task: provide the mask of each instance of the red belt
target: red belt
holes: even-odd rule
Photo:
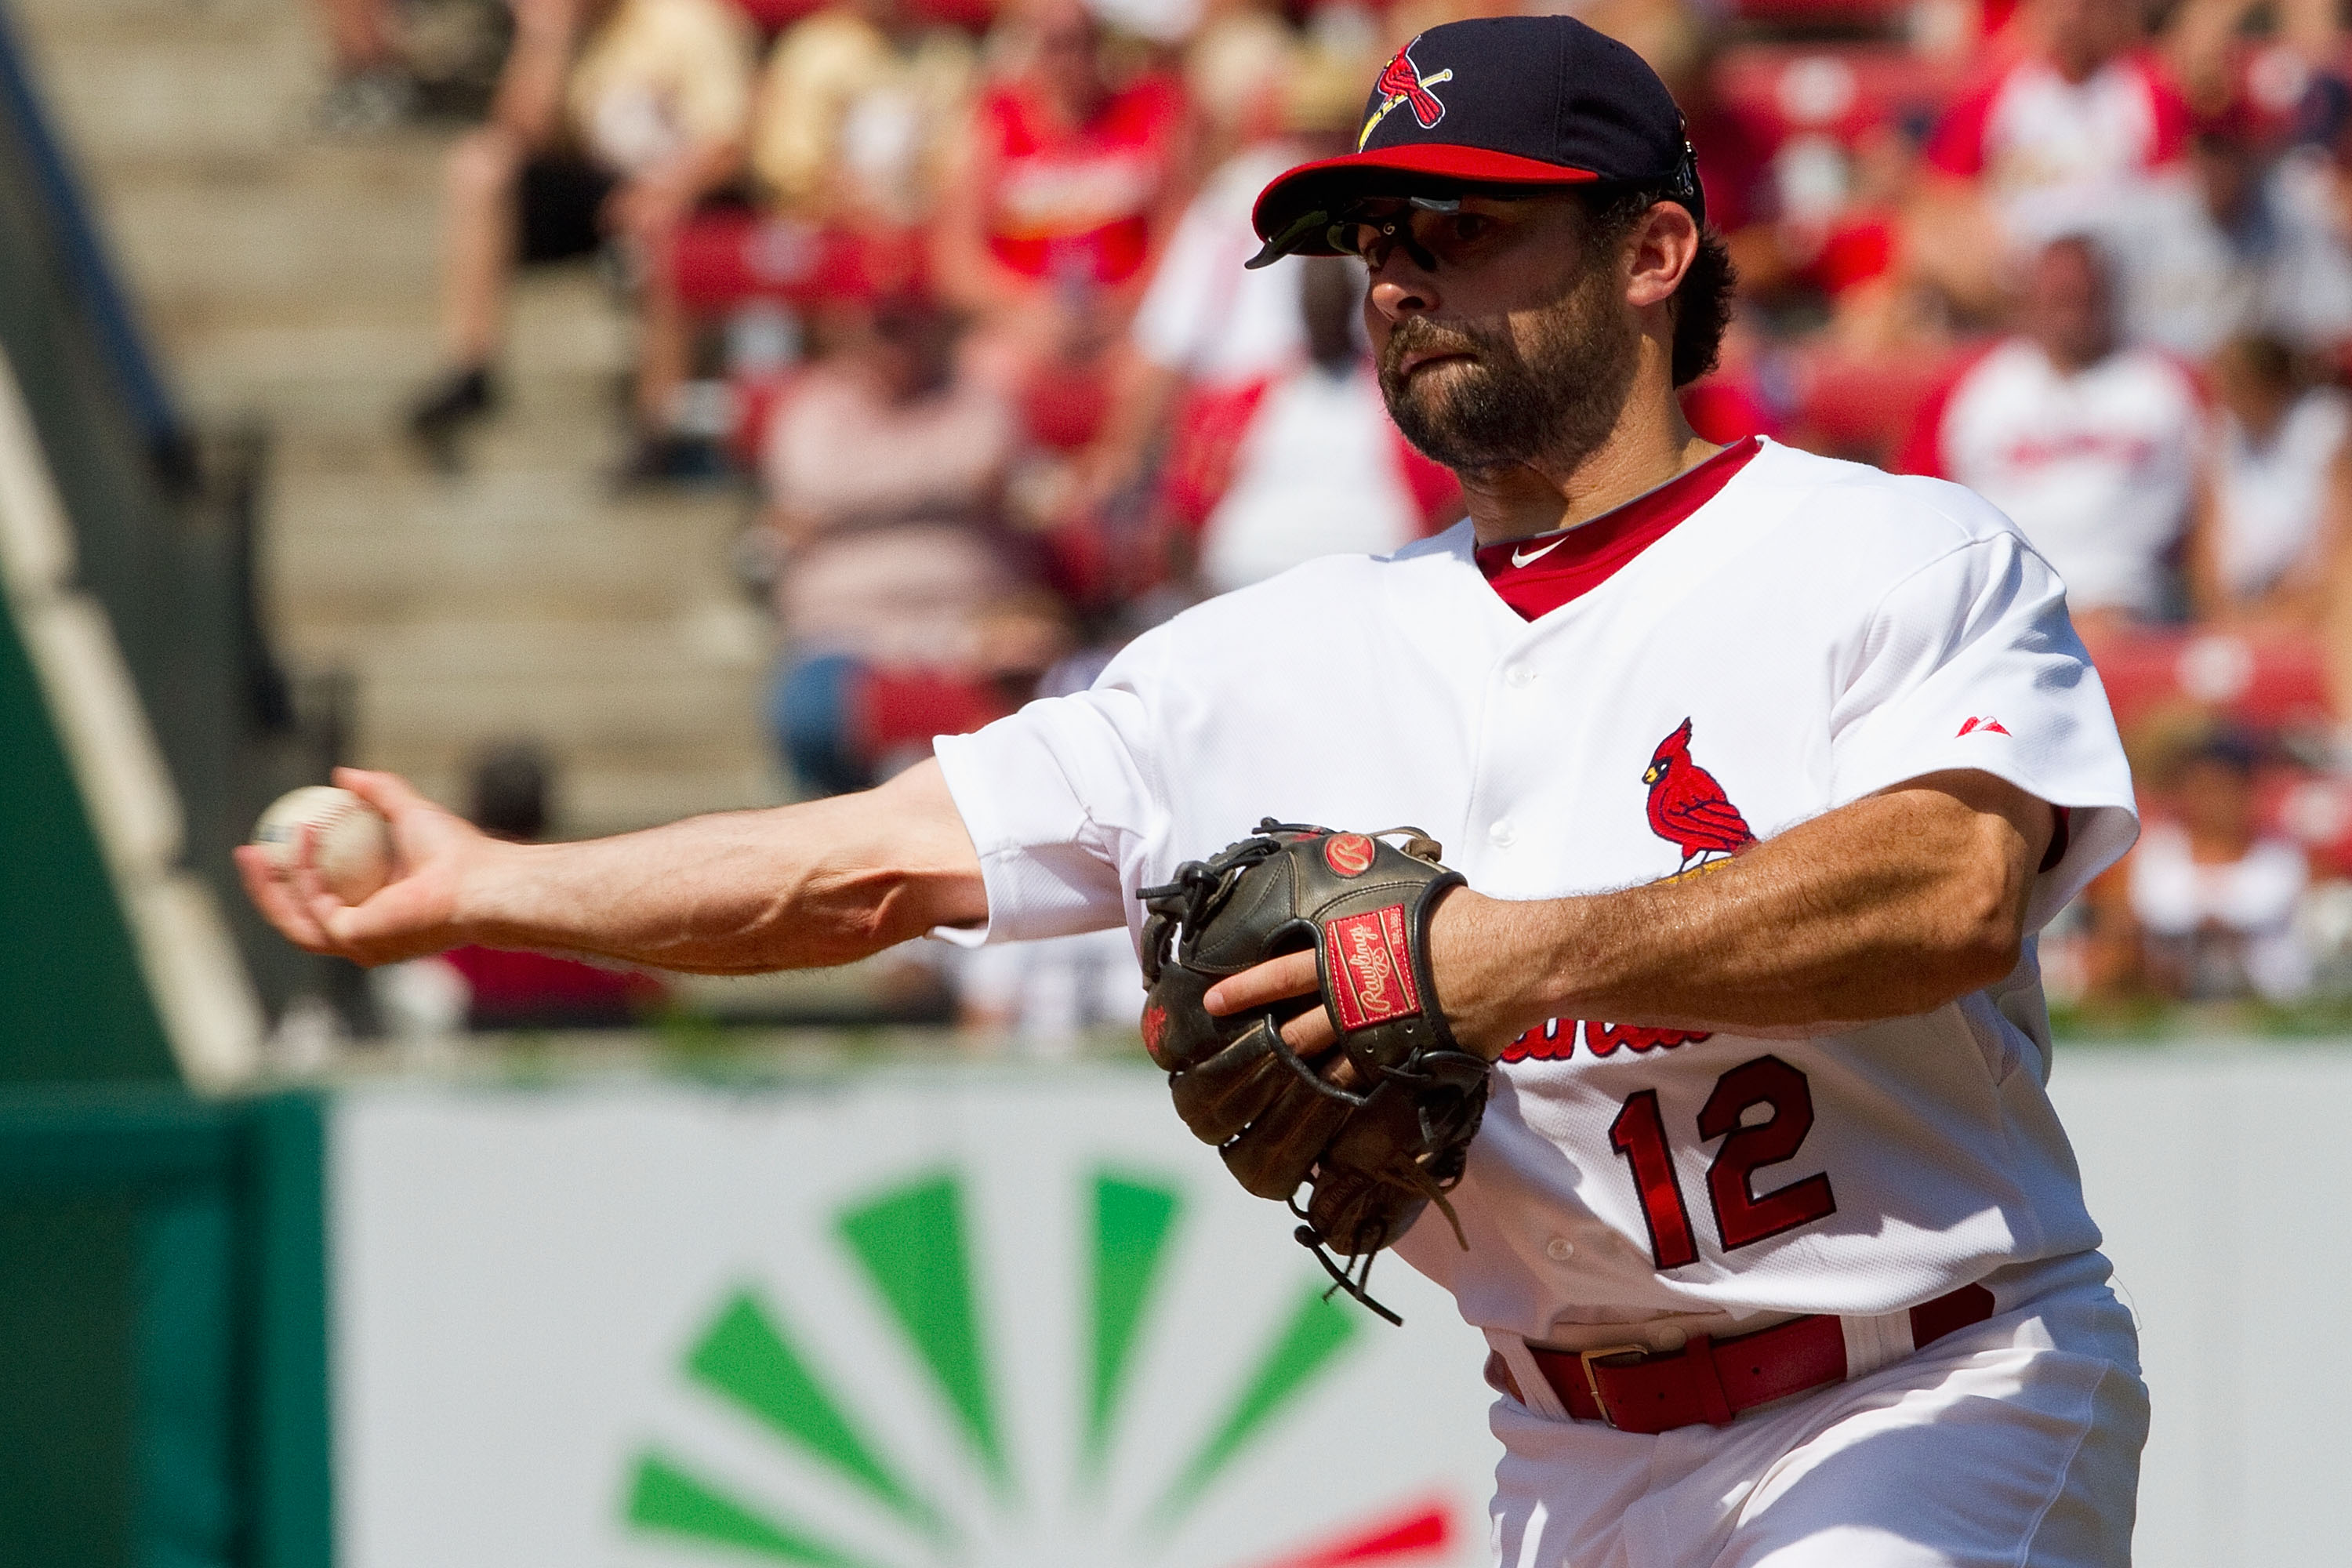
[[[1681,1350],[1656,1353],[1641,1345],[1605,1346],[1580,1352],[1527,1347],[1535,1363],[1572,1417],[1607,1423],[1619,1430],[1651,1435],[1701,1423],[1720,1426],[1746,1409],[1846,1379],[1848,1370],[1843,1329],[1835,1315],[1809,1315],[1747,1334],[1719,1340],[1693,1335]],[[1909,1310],[1915,1349],[1991,1317],[1994,1299],[1984,1286],[1972,1284]],[[1499,1354],[1489,1359],[1489,1377],[1525,1403]]]

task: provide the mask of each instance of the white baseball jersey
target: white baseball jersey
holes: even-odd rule
[[[992,940],[1044,936],[1140,920],[1135,892],[1251,830],[1261,816],[1358,828],[1421,826],[1484,895],[1535,900],[1621,889],[1679,873],[1872,793],[1944,769],[1982,769],[2070,812],[2064,847],[2032,888],[2034,928],[2127,847],[2137,829],[2130,781],[2101,687],[2069,626],[2056,575],[2006,520],[1969,491],[1748,440],[1582,528],[1477,551],[1467,523],[1385,558],[1331,557],[1199,606],[1134,642],[1086,693],[1038,702],[973,735],[940,740],[937,753],[983,865]],[[1583,1020],[1536,1031],[1507,1054],[1454,1203],[1468,1250],[1433,1208],[1399,1250],[1456,1294],[1465,1318],[1496,1334],[1559,1341],[1582,1324],[1738,1320],[1769,1312],[1892,1313],[1980,1279],[1997,1268],[2095,1247],[2071,1152],[2044,1093],[2050,1047],[2032,945],[2012,975],[1928,1014],[1802,1038],[1685,1034]]]
[[[2133,202],[2147,174],[2177,160],[2185,146],[2190,114],[2185,102],[2152,58],[2126,54],[2109,60],[2080,82],[2069,82],[2051,63],[2034,57],[2023,58],[1959,98],[1936,129],[1926,150],[1928,164],[1943,173],[1980,182],[2014,241],[2036,243],[2099,224]]]
[[[1978,491],[2006,513],[2060,573],[2075,608],[2118,607],[2146,616],[2162,608],[2166,558],[2188,522],[2204,417],[2188,372],[2160,352],[2124,350],[2077,374],[2063,374],[2032,341],[2018,337],[1984,354],[1951,388],[1937,432],[1937,472]]]

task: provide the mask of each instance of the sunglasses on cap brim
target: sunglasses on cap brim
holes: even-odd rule
[[[1268,239],[1244,266],[1254,270],[1294,253],[1356,257],[1360,252],[1339,235],[1343,228],[1367,220],[1367,209],[1376,203],[1402,203],[1405,208],[1444,214],[1459,211],[1465,198],[1520,202],[1572,193],[1606,196],[1645,187],[1643,182],[1591,182],[1488,184],[1453,180],[1418,182],[1384,171],[1374,176],[1368,172],[1352,189],[1334,190],[1327,199],[1297,216]],[[1682,160],[1672,174],[1655,187],[1657,199],[1683,205],[1703,227],[1705,221],[1704,198],[1694,150],[1685,142]],[[1425,269],[1433,258],[1401,228],[1391,236]]]

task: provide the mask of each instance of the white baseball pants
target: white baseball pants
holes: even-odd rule
[[[1865,1376],[1745,1414],[1727,1428],[1689,1427],[1656,1436],[1621,1433],[1593,1423],[1548,1418],[1505,1396],[1493,1407],[1492,1427],[1505,1447],[1492,1512],[1496,1561],[1509,1568],[2126,1568],[2148,1407],[2131,1318],[2106,1286],[2105,1259],[2089,1255],[1994,1277],[1997,1315]]]

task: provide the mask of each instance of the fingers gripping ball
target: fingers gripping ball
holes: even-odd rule
[[[1440,863],[1441,847],[1410,827],[1368,836],[1278,823],[1268,817],[1255,834],[1207,860],[1185,863],[1168,885],[1144,889],[1145,1044],[1169,1078],[1177,1110],[1195,1135],[1218,1147],[1231,1173],[1253,1194],[1286,1201],[1304,1222],[1296,1234],[1347,1291],[1393,1322],[1394,1315],[1363,1293],[1373,1255],[1399,1239],[1429,1203],[1436,1202],[1462,1237],[1445,1194],[1460,1179],[1486,1101],[1488,1062],[1457,1046],[1436,1002],[1428,953],[1429,923],[1439,901],[1465,879]],[[1291,952],[1317,953],[1321,1003],[1340,1042],[1319,1067],[1297,1058],[1279,1034],[1295,1001],[1213,1018],[1202,1000],[1216,982]]]
[[[338,787],[312,785],[292,790],[267,807],[256,825],[251,842],[263,849],[280,876],[289,873],[295,865],[300,829],[310,828],[313,858],[327,890],[346,904],[359,904],[390,880],[393,857],[389,825],[382,814],[354,793]]]

